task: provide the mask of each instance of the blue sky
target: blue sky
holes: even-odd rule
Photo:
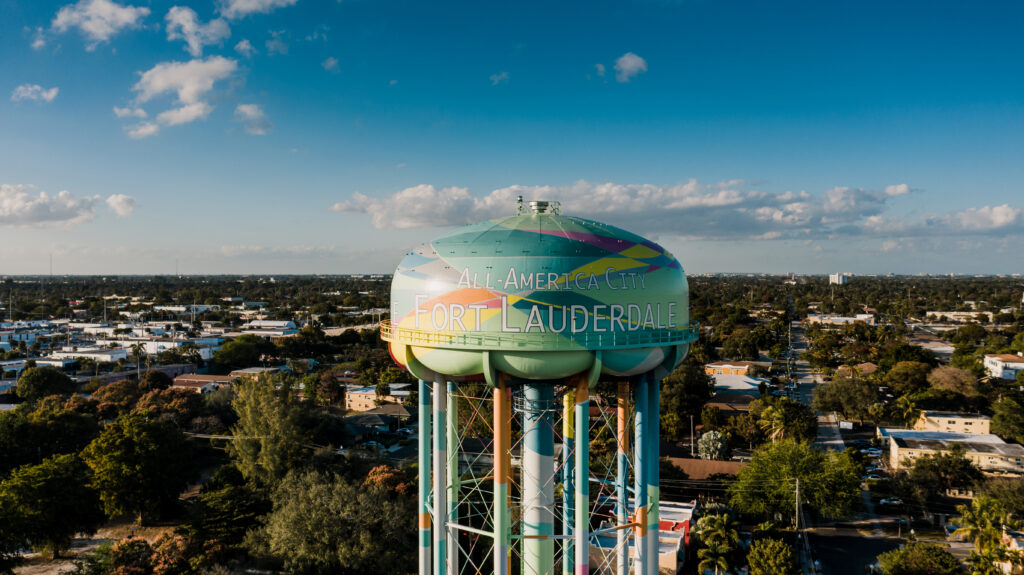
[[[443,3],[336,0],[84,0],[73,2],[0,1],[0,274],[48,273],[51,254],[55,273],[173,273],[177,261],[181,273],[333,273],[390,272],[408,248],[464,223],[511,213],[514,196],[560,200],[565,213],[607,221],[654,238],[672,251],[689,272],[1021,273],[1024,232],[1024,47],[1018,39],[1024,8],[1020,3],[854,2],[723,3],[710,1]]]

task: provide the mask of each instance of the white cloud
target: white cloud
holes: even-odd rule
[[[268,55],[281,54],[287,54],[289,49],[288,44],[284,41],[285,34],[285,30],[280,30],[276,31],[270,31],[271,37],[265,43]]]
[[[111,210],[112,210],[120,217],[129,217],[133,212],[136,205],[136,200],[130,196],[122,194],[115,194],[106,198],[105,202]]]
[[[254,48],[248,39],[243,39],[235,45],[234,50],[241,55],[249,59],[255,52]]]
[[[320,64],[324,69],[329,72],[337,72],[339,69],[339,63],[337,59],[333,57],[329,57]]]
[[[113,111],[118,118],[147,118],[147,113],[141,108],[121,107],[113,106]]]
[[[907,184],[899,184],[897,185],[890,185],[885,188],[885,194],[890,197],[906,195],[912,192]]]
[[[50,195],[45,192],[29,193],[35,186],[0,184],[0,225],[32,227],[42,227],[52,225],[72,225],[89,221],[94,217],[99,196],[77,198],[67,191],[61,191],[55,195]]]
[[[500,84],[507,84],[509,80],[509,76],[508,72],[502,71],[501,73],[490,75],[490,80],[493,86],[496,86]]]
[[[628,52],[616,60],[614,68],[616,71],[616,80],[619,82],[628,82],[639,74],[647,72],[648,68],[645,60],[632,52]]]
[[[736,180],[704,185],[694,180],[679,184],[660,185],[575,182],[567,186],[512,186],[493,190],[481,198],[460,187],[414,186],[380,199],[355,192],[349,199],[332,205],[332,211],[367,214],[376,228],[438,227],[463,225],[514,213],[516,197],[561,201],[564,213],[611,223],[632,230],[698,240],[758,239],[763,240],[815,240],[843,237],[869,237],[897,239],[906,244],[908,238],[919,236],[948,236],[985,234],[1024,235],[1024,210],[1008,205],[973,208],[912,220],[884,217],[889,197],[886,193],[847,187],[836,187],[817,194],[798,192],[768,193],[750,189],[745,182]]]
[[[179,103],[188,104],[197,102],[212,89],[216,81],[229,77],[237,68],[237,61],[219,56],[213,56],[202,60],[197,59],[186,62],[166,62],[158,64],[142,74],[139,80],[132,89],[138,93],[137,99],[141,102],[145,102],[164,93],[172,92],[176,94]]]
[[[170,126],[187,123],[207,117],[213,108],[204,98],[213,88],[216,82],[232,75],[237,70],[237,61],[219,56],[213,56],[205,59],[196,59],[186,62],[166,62],[158,64],[142,74],[132,89],[137,93],[136,102],[143,103],[165,94],[175,94],[177,106],[160,113],[156,118],[159,123]],[[153,123],[142,123],[128,130],[129,137],[138,139],[158,134],[159,126]]]
[[[217,44],[230,36],[230,29],[226,21],[220,18],[214,19],[205,24],[200,23],[196,12],[189,7],[174,6],[168,12],[165,19],[167,36],[168,40],[184,39],[186,43],[186,50],[194,57],[201,57],[204,46]]]
[[[33,35],[33,39],[31,43],[32,50],[40,50],[46,46],[46,41],[42,27],[37,27]]]
[[[16,87],[11,96],[11,101],[18,102],[16,101],[30,100],[34,101],[51,102],[57,97],[59,90],[56,86],[45,90],[41,85],[32,84],[26,84]]]
[[[159,131],[159,125],[151,122],[145,122],[136,125],[126,130],[127,134],[133,139],[142,139],[156,135]]]
[[[595,65],[596,72],[599,77],[603,77],[606,73],[606,69],[604,65],[599,63]]]
[[[90,52],[99,44],[107,41],[122,30],[138,27],[150,12],[149,8],[118,4],[110,0],[81,0],[77,3],[65,6],[60,9],[51,24],[53,30],[61,34],[71,28],[76,28],[90,40],[86,47]]]
[[[205,119],[213,109],[209,104],[203,101],[199,101],[165,111],[157,115],[157,121],[165,125],[172,126],[191,122],[200,119]]]
[[[243,123],[245,131],[252,135],[265,135],[274,127],[266,118],[264,111],[257,104],[241,104],[236,107],[235,114],[236,120]]]
[[[290,6],[295,4],[298,0],[221,0],[220,5],[220,11],[223,16],[229,19],[235,19],[243,17],[250,14],[259,13],[268,13],[278,8]]]

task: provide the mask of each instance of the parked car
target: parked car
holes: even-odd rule
[[[860,449],[860,453],[868,455],[872,457],[881,457],[884,453],[880,448],[873,448]]]
[[[876,474],[867,474],[862,477],[863,481],[872,480],[879,481],[888,480],[887,477]]]
[[[879,503],[882,505],[891,506],[899,506],[903,505],[903,501],[897,497],[893,497],[889,498],[880,499]]]

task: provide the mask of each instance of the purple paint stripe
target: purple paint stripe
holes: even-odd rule
[[[563,237],[572,240],[584,242],[616,253],[627,249],[637,244],[628,240],[621,240],[616,238],[581,232],[576,232],[560,230],[547,230],[525,229],[523,231]]]

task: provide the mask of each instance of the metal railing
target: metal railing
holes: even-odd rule
[[[381,338],[388,342],[427,347],[440,347],[458,349],[520,350],[529,351],[622,349],[665,346],[691,343],[698,338],[699,324],[693,321],[684,329],[641,329],[637,331],[561,333],[546,332],[522,333],[472,331],[459,332],[426,330],[394,326],[389,319],[381,322]]]

